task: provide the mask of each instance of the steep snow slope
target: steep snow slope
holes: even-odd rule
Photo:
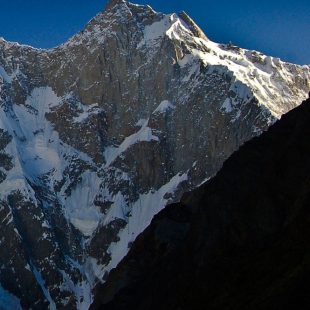
[[[92,299],[92,288],[114,267],[127,252],[132,242],[166,204],[179,198],[184,191],[195,187],[216,173],[225,159],[245,141],[260,133],[284,113],[299,104],[309,91],[310,68],[298,66],[233,46],[217,44],[209,40],[185,13],[167,15],[153,11],[149,6],[141,6],[122,1],[111,1],[106,9],[89,22],[83,30],[61,46],[50,50],[42,50],[0,40],[0,237],[0,283],[5,291],[19,299],[23,308],[43,309],[57,307],[87,309]]]

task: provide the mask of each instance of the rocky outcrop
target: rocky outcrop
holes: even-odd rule
[[[244,145],[225,162],[223,167],[213,179],[195,190],[184,195],[180,203],[170,205],[154,217],[151,225],[136,239],[129,253],[109,276],[105,284],[97,288],[95,301],[91,309],[268,309],[307,309],[310,301],[309,220],[310,192],[310,147],[308,137],[310,133],[310,98],[299,107],[290,112],[261,136],[252,140]]]
[[[1,221],[7,224],[0,246],[6,249],[7,255],[0,254],[0,290],[19,298],[22,307],[79,308],[87,308],[92,300],[92,289],[123,257],[138,234],[146,228],[153,216],[169,202],[177,201],[185,190],[192,189],[216,173],[225,159],[245,141],[267,129],[281,115],[299,104],[309,90],[309,67],[289,64],[256,52],[214,43],[197,32],[200,28],[184,15],[158,13],[148,6],[141,6],[122,1],[111,1],[105,10],[92,19],[81,32],[59,47],[47,51],[0,40],[0,155],[2,159],[0,166]],[[14,259],[16,248],[20,249],[18,263]],[[33,286],[32,295],[27,291]]]

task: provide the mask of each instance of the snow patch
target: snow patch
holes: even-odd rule
[[[60,159],[57,151],[51,147],[50,141],[58,138],[58,134],[53,129],[48,121],[46,120],[45,115],[53,107],[57,106],[62,101],[56,95],[50,87],[43,87],[34,89],[31,95],[27,99],[24,105],[13,105],[11,113],[8,115],[0,115],[1,118],[6,124],[5,128],[9,128],[12,136],[17,138],[18,142],[14,144],[18,151],[15,158],[21,157],[20,159],[23,164],[23,168],[28,176],[34,177],[47,172],[55,167],[59,166]]]
[[[224,102],[221,107],[221,109],[222,109],[227,113],[231,113],[233,111],[232,100],[231,98],[226,98]]]
[[[62,270],[59,271],[61,272],[64,282],[61,288],[62,289],[68,289],[72,292],[73,292],[77,302],[76,308],[79,310],[88,310],[93,300],[91,290],[91,284],[89,281],[85,281],[85,280],[80,282],[74,283],[68,275]],[[81,270],[83,269],[77,262],[73,265],[81,271],[83,275],[85,270]],[[71,259],[70,262],[72,262]]]
[[[136,122],[135,126],[137,127],[141,127],[149,120],[145,119],[140,119]]]
[[[69,197],[64,197],[64,206],[66,204],[65,215],[75,228],[77,228],[83,235],[87,237],[91,236],[98,226],[102,215],[98,208],[94,207],[94,200],[99,190],[100,184],[100,180],[95,172],[87,171],[81,176],[82,180],[76,187]]]
[[[73,120],[74,122],[79,123],[83,122],[89,118],[90,116],[98,114],[101,110],[102,111],[98,106],[97,104],[93,104],[89,106],[87,106],[80,104],[79,109],[81,110],[80,114],[76,117],[73,118]]]
[[[189,33],[191,33],[187,28],[185,23],[177,16],[174,12],[173,14],[163,15],[162,19],[149,25],[144,28],[142,41],[138,44],[137,48],[140,48],[146,45],[146,46],[154,48],[159,41],[166,35],[171,38],[176,38],[180,39],[180,29]]]
[[[171,15],[166,15],[159,21],[155,22],[150,25],[146,26],[143,32],[144,33],[143,40],[138,44],[137,48],[141,48],[142,46],[147,45],[151,46],[154,42],[155,44],[158,39],[160,39],[164,36],[171,25]]]
[[[282,114],[288,111],[291,106],[290,96],[282,96],[283,92],[288,94],[291,93],[289,83],[294,84],[295,75],[293,71],[296,66],[284,63],[278,60],[275,61],[272,57],[262,56],[261,63],[255,62],[252,56],[256,52],[252,52],[241,49],[237,52],[232,50],[222,48],[219,44],[194,37],[193,40],[202,48],[190,48],[192,56],[187,56],[202,60],[206,66],[210,67],[214,70],[220,71],[220,67],[223,67],[223,73],[228,70],[232,72],[236,80],[243,84],[243,88],[247,88],[247,91],[251,90],[254,95],[262,105],[266,107],[275,118],[280,118]],[[306,97],[302,91],[298,96],[300,97],[299,101],[302,102]],[[225,101],[223,108],[230,112],[229,103]],[[309,79],[306,73],[302,73],[305,80]],[[281,70],[275,67],[281,63]],[[186,58],[183,65],[190,60]]]
[[[111,222],[116,219],[126,219],[126,211],[128,208],[127,203],[125,198],[121,192],[119,192],[114,196],[112,197],[112,201],[114,201],[114,202],[109,211],[105,217],[103,223],[101,224],[105,225],[109,224]]]
[[[31,263],[30,265],[33,273],[35,277],[37,282],[40,286],[44,294],[44,295],[49,302],[49,310],[55,310],[57,309],[55,304],[52,298],[51,297],[49,292],[45,285],[45,282],[41,274],[33,264]]]
[[[161,187],[158,191],[150,190],[148,193],[140,195],[139,199],[132,205],[131,213],[128,219],[128,224],[119,234],[120,241],[110,245],[109,250],[111,254],[111,261],[105,269],[109,271],[117,266],[120,261],[128,252],[128,245],[135,240],[140,233],[149,226],[153,217],[166,206],[169,200],[165,195],[170,193],[173,194],[176,190],[180,183],[186,181],[188,178],[187,172],[183,174],[179,173],[172,178],[169,182]],[[126,208],[125,204],[122,208]]]
[[[4,81],[8,83],[11,83],[12,79],[13,78],[9,75],[7,73],[3,67],[1,65],[0,68],[0,76],[3,82]]]
[[[146,121],[139,131],[135,133],[130,136],[125,138],[123,142],[117,147],[107,147],[104,152],[106,162],[106,166],[109,166],[114,160],[128,149],[133,145],[137,143],[142,142],[159,141],[159,138],[157,136],[153,135],[152,130],[151,128],[147,126],[148,124],[148,120],[146,120]]]
[[[17,65],[17,69],[11,74],[8,74],[5,69],[1,66],[0,67],[0,82],[12,83],[12,82],[18,75],[22,75],[24,76],[22,72],[20,71],[19,66],[20,65]]]
[[[158,113],[165,113],[169,110],[175,109],[175,105],[173,105],[170,101],[166,100],[165,100],[163,101],[159,104],[159,105],[153,112],[153,114]]]

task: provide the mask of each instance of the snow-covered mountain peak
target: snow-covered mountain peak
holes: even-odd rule
[[[168,14],[158,13],[148,6],[135,5],[125,1],[112,1],[106,10],[94,17],[85,28],[66,43],[54,49],[41,50],[0,40],[0,221],[5,224],[0,226],[0,233],[3,238],[0,244],[0,256],[0,293],[2,288],[20,299],[24,308],[38,307],[42,309],[51,306],[84,309],[91,303],[91,288],[121,260],[136,237],[150,222],[153,216],[168,203],[177,200],[184,191],[195,187],[216,173],[225,159],[245,141],[260,133],[285,112],[301,103],[309,91],[309,67],[284,63],[277,59],[230,45],[222,45],[210,41],[186,14]]]
[[[105,41],[114,36],[122,45],[121,32],[126,32],[126,40],[130,40],[130,45],[144,51],[148,50],[148,57],[147,62],[151,62],[153,58],[152,50],[156,50],[165,44],[167,39],[178,48],[177,63],[181,66],[198,69],[201,64],[211,69],[215,66],[231,73],[242,85],[236,85],[236,91],[242,91],[243,85],[251,89],[259,103],[271,111],[272,115],[278,118],[293,107],[289,101],[290,95],[299,96],[300,102],[305,98],[305,94],[286,85],[288,81],[290,86],[297,82],[299,87],[303,89],[310,86],[309,66],[299,66],[283,62],[277,58],[266,56],[256,51],[250,51],[228,44],[218,44],[211,41],[185,12],[169,14],[158,13],[148,6],[136,5],[129,2],[120,0],[110,2],[105,11],[99,14],[86,26],[85,30],[70,40],[69,45],[90,44],[94,40],[100,44],[105,45]],[[226,102],[223,107],[227,112],[233,110],[234,103]],[[288,97],[282,97],[282,92],[287,93]],[[294,81],[297,73],[298,81]]]

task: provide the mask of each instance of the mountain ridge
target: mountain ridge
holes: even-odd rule
[[[82,30],[74,34],[66,41],[54,47],[48,48],[33,47],[32,45],[20,43],[18,41],[14,41],[6,40],[4,37],[0,36],[0,41],[6,44],[11,45],[15,45],[36,50],[45,51],[51,51],[59,48],[65,45],[78,34],[84,31],[88,24],[92,22],[97,16],[103,14],[105,11],[113,9],[116,5],[123,4],[130,4],[139,7],[149,8],[155,13],[161,14],[168,15],[167,13],[163,13],[156,11],[149,5],[135,4],[127,0],[109,0],[105,6],[102,11],[97,14],[86,23]],[[184,17],[184,21],[188,20],[189,24],[193,23],[195,28],[197,27],[199,32],[201,32],[203,36],[207,37],[204,32],[187,13],[186,11],[181,11],[177,14]],[[299,64],[299,66],[304,67],[308,67],[310,64],[302,64],[304,65]],[[281,60],[284,62],[294,65],[295,63],[288,61]],[[260,53],[260,50],[251,50],[255,52]],[[281,59],[276,56],[269,55],[270,57],[277,58]],[[229,43],[222,45],[231,45]]]

